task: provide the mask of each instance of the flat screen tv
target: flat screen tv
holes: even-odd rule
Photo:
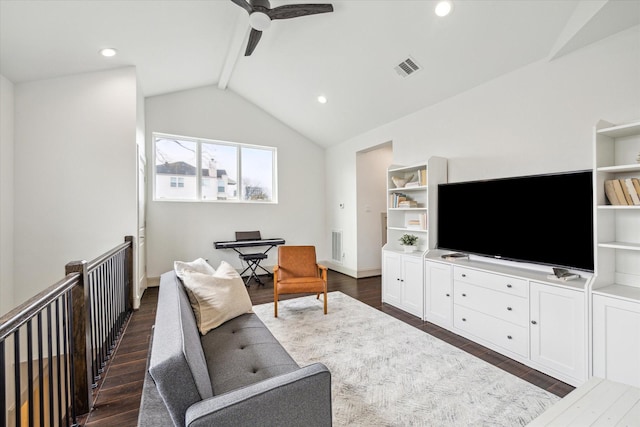
[[[593,228],[593,210],[592,171],[576,171],[572,172],[442,184],[438,185],[438,235],[437,248],[494,258],[588,271],[594,271]]]

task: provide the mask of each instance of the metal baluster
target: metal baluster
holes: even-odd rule
[[[100,299],[101,321],[101,335],[100,339],[101,345],[101,365],[102,370],[106,364],[106,339],[107,341],[106,332],[106,312],[107,312],[105,304],[106,296],[104,286],[105,277],[104,268],[104,263],[100,268],[101,275],[99,283],[100,291]]]
[[[54,426],[54,413],[53,386],[54,382],[53,369],[53,349],[52,326],[52,318],[51,314],[52,310],[52,304],[48,304],[46,310],[47,315],[48,355],[48,388],[49,426]]]
[[[6,386],[7,384],[5,376],[5,345],[4,347],[5,341],[0,339],[0,386],[2,387],[0,395],[0,426],[7,426],[6,413]]]
[[[71,422],[70,415],[75,419],[75,410],[71,415],[69,412],[75,405],[73,397],[74,393],[70,393],[69,381],[73,387],[74,382],[73,371],[69,372],[69,364],[73,365],[73,350],[71,345],[70,336],[71,336],[70,325],[73,320],[69,313],[72,312],[70,291],[63,296],[63,307],[65,308],[65,312],[63,315],[63,347],[66,354],[64,358],[64,377],[65,383],[64,388],[65,402],[64,407],[66,418],[66,425],[69,426]],[[71,405],[69,404],[69,400],[71,400]],[[69,377],[71,373],[71,380]]]
[[[33,366],[32,362],[33,358],[32,326],[32,320],[29,320],[26,325],[27,325],[27,365],[28,393],[27,397],[28,409],[28,421],[30,427],[34,425],[34,406],[33,402],[34,400],[33,377]]]
[[[60,344],[61,342],[60,319],[61,314],[60,311],[60,302],[61,298],[57,298],[55,302],[56,314],[56,343],[57,359],[56,363],[57,369],[56,376],[57,374],[57,402],[58,406],[57,419],[60,423],[62,420],[62,391],[61,358],[61,348]]]
[[[38,395],[39,397],[38,401],[39,405],[39,418],[40,426],[44,426],[44,372],[43,347],[42,324],[42,312],[40,311],[37,315],[37,332],[38,354],[38,381],[39,391]]]
[[[14,333],[14,364],[15,386],[14,392],[15,394],[15,421],[16,419],[15,426],[22,426],[21,415],[21,395],[20,391],[21,387],[20,356],[20,332],[18,328]]]
[[[98,272],[96,269],[89,278],[89,298],[91,310],[91,326],[92,350],[91,350],[94,384],[100,379],[100,355],[99,357],[100,346],[98,336],[99,332],[97,327],[98,323],[98,316],[99,312],[98,305],[98,294],[96,291],[96,285]]]

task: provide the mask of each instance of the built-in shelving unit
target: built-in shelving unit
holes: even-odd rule
[[[387,173],[387,194],[388,198],[387,221],[387,243],[384,250],[403,252],[403,249],[398,240],[403,234],[413,234],[418,236],[418,249],[413,253],[419,257],[427,250],[435,247],[437,224],[437,185],[447,181],[447,160],[440,157],[431,157],[428,162],[420,163],[409,166],[391,166]],[[397,187],[392,178],[405,179],[410,179],[406,184]],[[411,204],[411,206],[399,206],[401,200]]]
[[[423,273],[424,255],[427,250],[434,248],[437,240],[437,185],[447,181],[447,160],[440,157],[431,157],[428,162],[420,163],[409,166],[391,166],[387,173],[387,242],[382,251],[382,301],[422,318],[424,313],[424,278]],[[404,234],[411,234],[419,237],[414,252],[406,252],[398,239]],[[397,180],[407,181],[401,183]]]
[[[640,178],[640,121],[621,125],[600,121],[594,129],[594,196],[595,276],[591,292],[593,351],[592,375],[640,387],[640,300],[640,205],[612,205],[606,195],[604,183],[608,180]]]
[[[605,192],[605,181],[613,179],[640,178],[640,164],[637,159],[640,154],[640,122],[621,125],[615,125],[601,120],[596,126],[594,134],[594,198],[596,206],[594,213],[595,217],[596,259],[596,278],[593,287],[595,293],[606,295],[609,291],[614,296],[620,296],[620,286],[627,286],[633,288],[622,292],[628,298],[637,297],[636,301],[640,302],[640,205],[612,205],[607,198]]]

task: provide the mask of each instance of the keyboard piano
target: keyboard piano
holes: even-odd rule
[[[281,238],[271,238],[267,239],[244,240],[224,241],[214,242],[215,249],[231,249],[248,247],[265,246],[271,246],[271,247],[285,244],[285,240]]]
[[[236,232],[236,240],[232,241],[222,241],[214,242],[215,249],[231,249],[238,253],[241,260],[246,261],[247,267],[240,273],[241,277],[245,272],[250,271],[250,274],[245,281],[245,285],[247,286],[252,277],[260,285],[264,284],[257,275],[256,269],[259,268],[265,272],[271,278],[273,274],[260,265],[261,261],[267,258],[267,253],[274,247],[285,244],[285,240],[281,238],[276,238],[262,239],[259,231],[253,231],[251,232]],[[267,247],[262,253],[243,253],[240,248],[261,247]]]

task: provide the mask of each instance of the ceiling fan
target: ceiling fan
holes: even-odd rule
[[[272,9],[268,0],[230,0],[234,3],[246,10],[249,14],[249,22],[252,29],[250,33],[249,38],[245,52],[245,56],[250,56],[256,47],[262,35],[262,31],[268,29],[272,20],[277,19],[286,19],[299,17],[308,15],[332,12],[333,8],[332,4],[295,4],[279,6]]]

